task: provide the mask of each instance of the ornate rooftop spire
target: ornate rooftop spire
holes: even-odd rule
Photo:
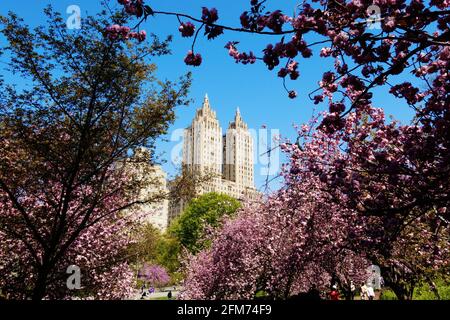
[[[247,129],[247,125],[246,124],[243,120],[241,116],[240,110],[239,107],[237,107],[235,115],[234,121],[229,124],[229,128],[235,128],[233,129],[240,128]]]
[[[205,109],[210,109],[210,105],[208,95],[206,92],[204,99],[202,108]]]
[[[209,117],[212,119],[216,119],[216,112],[211,108],[208,96],[206,93],[202,104],[201,107],[196,110],[196,114],[195,119],[198,119],[204,117]]]
[[[239,107],[237,107],[235,115],[235,122],[239,122],[242,121],[242,120]]]

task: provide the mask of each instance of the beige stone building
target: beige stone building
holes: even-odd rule
[[[161,166],[157,165],[151,163],[150,151],[145,148],[139,148],[134,151],[134,155],[126,161],[126,169],[131,176],[140,186],[138,192],[135,196],[137,201],[147,202],[146,203],[133,205],[129,211],[132,214],[136,214],[141,223],[148,222],[163,232],[167,229],[169,221],[169,203],[168,198],[167,175],[164,171]]]
[[[211,107],[207,94],[200,109],[197,109],[195,116],[190,126],[184,130],[183,155],[183,165],[188,170],[195,170],[202,173],[212,173],[215,177],[197,189],[198,194],[213,192],[223,193],[239,199],[254,198],[259,195],[255,187],[254,180],[253,139],[238,109],[235,114],[234,121],[230,122],[225,134],[223,132],[215,112]],[[169,221],[180,214],[186,203],[169,203]]]

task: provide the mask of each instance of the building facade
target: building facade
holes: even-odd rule
[[[183,155],[183,167],[187,170],[194,170],[198,172],[212,174],[213,178],[197,188],[197,195],[212,192],[224,193],[237,199],[254,198],[258,196],[254,183],[253,139],[238,109],[235,114],[234,121],[230,122],[225,134],[223,132],[215,112],[211,107],[207,94],[200,109],[197,109],[195,116],[190,126],[184,130]],[[180,214],[185,207],[185,203],[179,202],[169,204],[169,220],[173,219]]]
[[[151,158],[150,151],[145,148],[139,148],[134,151],[134,155],[125,163],[127,171],[131,178],[135,180],[141,186],[135,196],[135,200],[145,202],[133,205],[129,211],[131,214],[135,214],[138,220],[142,223],[150,223],[163,232],[167,229],[169,222],[169,206],[167,180],[167,175],[160,165],[151,164]]]

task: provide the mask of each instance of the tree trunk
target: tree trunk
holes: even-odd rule
[[[337,284],[345,300],[352,300],[352,297],[351,284],[342,281],[337,277],[335,277],[333,281]]]
[[[408,300],[407,297],[407,295],[404,289],[405,288],[403,288],[399,286],[390,286],[390,287],[395,294],[399,301],[400,300]]]
[[[47,285],[47,281],[49,273],[49,269],[47,267],[43,267],[39,270],[38,275],[38,277],[32,292],[32,297],[31,295],[32,300],[41,300],[45,297],[46,293]]]
[[[399,300],[412,300],[414,291],[414,284],[410,284],[409,289],[407,285],[395,284],[391,284],[390,287],[392,290],[396,295]]]
[[[437,300],[441,300],[441,298],[438,290],[435,284],[431,278],[429,277],[426,278],[429,285],[430,289],[434,294],[435,295]]]

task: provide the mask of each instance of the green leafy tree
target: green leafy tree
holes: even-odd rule
[[[239,201],[227,195],[213,192],[199,196],[191,201],[183,213],[173,223],[170,228],[169,232],[175,236],[179,240],[180,244],[190,252],[195,254],[208,246],[209,242],[206,238],[207,228],[216,228],[221,226],[222,218],[233,215],[241,206]]]
[[[180,265],[180,261],[179,257],[181,252],[181,246],[179,241],[175,236],[168,234],[164,234],[159,240],[157,246],[157,255],[156,262],[164,267],[168,270],[172,277],[177,277],[176,275],[179,270]]]
[[[165,233],[163,233],[151,224],[150,223],[146,223],[139,226],[131,235],[133,241],[128,247],[127,254],[128,260],[133,266],[134,271],[138,273],[147,265],[158,265],[164,267],[168,272],[171,279],[171,283],[175,283],[180,278],[180,274],[178,273],[180,265],[179,255],[181,251],[181,246],[179,241],[172,235]],[[143,284],[140,279],[137,283],[139,288]]]
[[[158,247],[160,243],[163,236],[159,230],[150,223],[146,223],[138,227],[132,236],[134,240],[129,247],[128,250],[129,259],[135,263],[138,269],[146,262],[156,262],[158,258]]]

